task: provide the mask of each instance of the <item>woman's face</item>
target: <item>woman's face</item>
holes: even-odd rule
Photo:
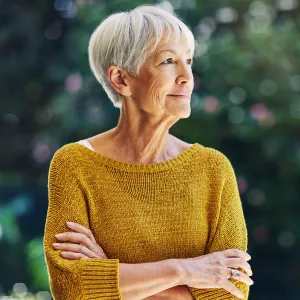
[[[190,105],[191,96],[194,85],[194,80],[191,66],[193,55],[189,50],[188,43],[185,37],[182,34],[180,39],[177,44],[174,37],[171,36],[169,40],[164,37],[158,46],[154,54],[148,57],[140,72],[139,76],[130,80],[131,91],[134,102],[142,111],[159,116],[167,116],[171,115],[177,118],[187,118],[190,114],[191,110]],[[178,96],[178,94],[184,95],[186,96]]]

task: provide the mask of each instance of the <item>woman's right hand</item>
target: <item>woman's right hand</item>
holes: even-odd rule
[[[249,276],[252,276],[252,269],[247,261],[251,259],[251,257],[248,253],[238,249],[228,249],[223,251],[215,252],[197,257],[182,259],[177,259],[179,263],[180,269],[183,275],[181,284],[201,289],[206,288],[222,288],[239,298],[244,298],[243,293],[231,282],[229,280],[231,276],[231,269],[236,269],[240,268],[246,272],[246,274],[239,271],[239,277],[235,279],[250,285],[254,284],[252,280]]]

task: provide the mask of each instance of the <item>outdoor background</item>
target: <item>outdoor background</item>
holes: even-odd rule
[[[297,0],[257,1],[241,0],[229,1],[203,0],[173,0],[159,4],[167,10],[173,10],[191,27],[198,42],[194,67],[195,88],[192,97],[192,113],[189,118],[179,121],[169,132],[190,143],[196,142],[220,150],[230,159],[236,173],[249,235],[249,248],[254,284],[251,288],[250,300],[300,299],[300,111],[300,5]],[[119,111],[111,103],[89,69],[87,53],[87,48],[90,35],[103,18],[114,12],[131,9],[141,4],[160,2],[117,0],[76,0],[0,0],[0,241],[0,299],[50,299],[48,280],[43,253],[43,235],[47,206],[47,180],[49,164],[54,152],[64,144],[86,138],[114,127],[118,122]]]

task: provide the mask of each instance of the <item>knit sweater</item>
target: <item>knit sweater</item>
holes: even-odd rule
[[[129,263],[134,264],[159,261],[172,258],[190,258],[228,249],[235,248],[247,251],[247,230],[234,170],[228,158],[218,150],[195,143],[177,156],[163,162],[148,164],[139,164],[120,161],[91,150],[79,143],[69,143],[64,145],[55,152],[50,164],[48,178],[48,207],[44,235],[44,249],[51,290],[54,299],[64,300],[111,299],[122,299],[119,284],[119,263]],[[91,229],[96,240],[107,256],[107,259],[94,258],[90,259],[70,260],[60,257],[60,250],[54,250],[52,244],[56,241],[55,234],[70,231],[64,224],[68,221],[76,222]],[[193,287],[188,287],[194,299],[239,299],[221,288],[200,289]],[[230,279],[244,294],[247,300],[249,295],[249,286],[239,281]]]

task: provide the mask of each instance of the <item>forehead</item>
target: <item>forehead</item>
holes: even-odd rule
[[[163,36],[155,50],[154,53],[155,56],[166,52],[170,52],[175,54],[178,52],[182,52],[188,54],[192,53],[191,52],[189,42],[187,38],[184,34],[181,34],[179,40],[176,40],[176,37],[172,33],[169,38],[169,40],[166,35]]]

